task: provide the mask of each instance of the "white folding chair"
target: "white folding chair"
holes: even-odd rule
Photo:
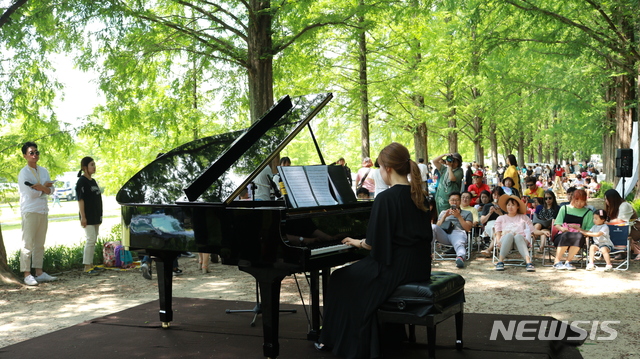
[[[513,247],[503,261],[506,266],[526,266],[526,262],[525,258],[522,258],[514,243]],[[492,259],[492,263],[495,264],[499,262],[499,258],[500,248],[496,245],[494,245]],[[532,242],[528,247],[528,252],[532,262],[533,262],[533,250],[534,246]],[[521,258],[508,258],[513,254],[514,254]],[[533,243],[533,235],[531,240]]]

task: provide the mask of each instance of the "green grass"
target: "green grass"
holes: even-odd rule
[[[84,242],[70,246],[64,246],[60,245],[51,247],[45,249],[43,265],[43,271],[50,273],[57,273],[72,270],[83,270],[83,264]],[[105,243],[109,241],[121,241],[121,225],[117,223],[106,236],[100,236],[97,241],[94,253],[94,259],[93,264],[103,264],[103,248]],[[17,251],[7,257],[9,267],[16,275],[20,275],[20,253]]]

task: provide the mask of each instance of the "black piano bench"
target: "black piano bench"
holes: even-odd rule
[[[428,358],[435,358],[436,325],[455,314],[456,332],[456,350],[462,350],[463,346],[462,340],[463,322],[464,287],[465,281],[463,277],[457,274],[444,272],[431,272],[431,281],[410,283],[399,286],[387,301],[378,309],[377,315],[379,323],[399,323],[409,325],[409,341],[416,342],[415,325],[423,325],[427,327]]]

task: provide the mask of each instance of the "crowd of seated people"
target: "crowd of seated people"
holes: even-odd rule
[[[514,254],[516,248],[525,261],[528,271],[534,271],[533,260],[525,250],[536,244],[538,253],[542,253],[545,246],[555,247],[554,269],[574,271],[573,259],[585,245],[585,237],[599,232],[589,232],[594,225],[593,215],[595,208],[587,203],[587,199],[599,191],[600,186],[596,178],[597,172],[592,166],[585,167],[582,172],[573,172],[569,180],[566,175],[570,169],[559,166],[536,166],[522,182],[522,191],[518,191],[514,180],[507,176],[495,182],[487,177],[489,172],[476,171],[473,177],[474,183],[463,193],[454,193],[448,198],[452,209],[433,214],[432,226],[435,240],[441,243],[451,245],[456,255],[456,263],[459,268],[464,268],[468,237],[474,227],[478,228],[484,243],[480,243],[481,254],[491,257],[495,246],[499,264],[507,254]],[[637,216],[632,206],[621,198],[616,190],[609,190],[605,195],[606,224],[635,223]],[[640,225],[631,227],[631,251],[635,260],[640,260]],[[512,223],[522,214],[528,220],[521,220],[520,231],[504,227],[504,223]],[[557,194],[566,195],[566,201],[559,203]],[[503,262],[495,269],[504,270]],[[619,253],[614,259],[625,259]],[[538,175],[537,167],[541,167],[542,172]],[[501,197],[505,201],[501,207]],[[526,228],[530,222],[532,228]],[[506,171],[497,171],[496,176],[500,173]]]

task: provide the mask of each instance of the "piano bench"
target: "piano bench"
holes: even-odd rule
[[[387,301],[376,311],[379,323],[399,323],[409,325],[409,341],[416,342],[415,325],[422,325],[427,327],[428,358],[435,358],[436,325],[450,317],[455,315],[456,329],[456,350],[462,350],[463,346],[462,341],[464,290],[465,279],[458,274],[443,272],[431,272],[431,281],[410,283],[399,286]]]

